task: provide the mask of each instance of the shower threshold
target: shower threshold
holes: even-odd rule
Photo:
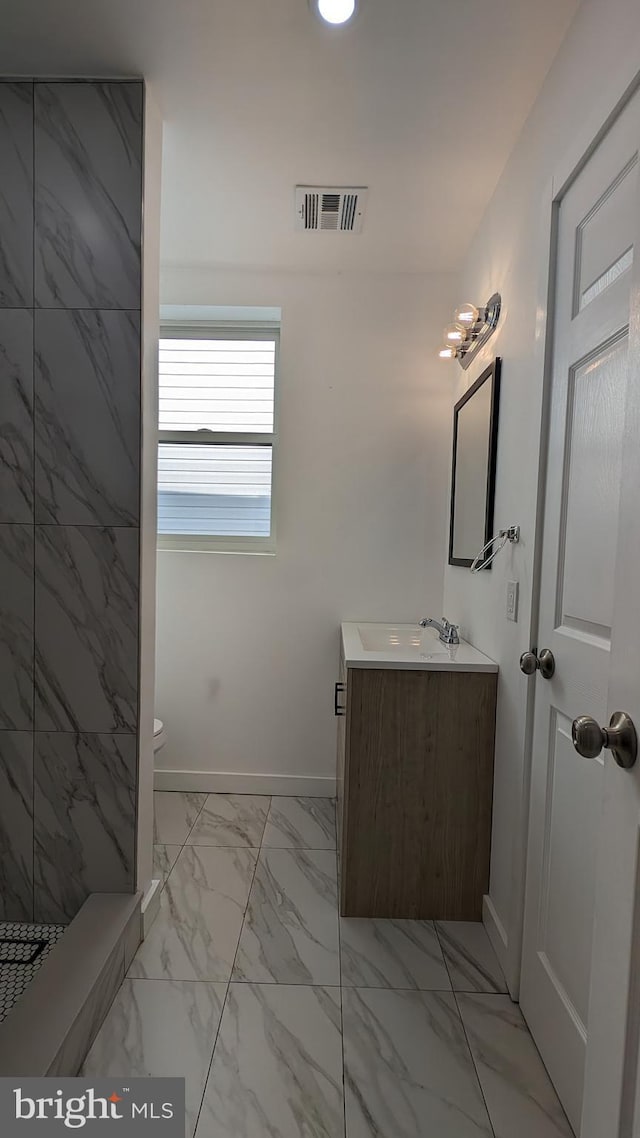
[[[0,1077],[73,1076],[77,1074],[117,992],[141,939],[141,894],[105,894],[91,894],[69,925],[55,925],[0,922],[0,988],[3,1002],[0,1017]]]

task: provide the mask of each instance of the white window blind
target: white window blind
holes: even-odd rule
[[[272,462],[277,333],[272,330],[166,330],[161,334],[159,356],[159,433],[158,530],[161,544],[172,544],[172,539],[192,539],[197,546],[213,541],[213,547],[241,548],[268,542],[271,535]]]

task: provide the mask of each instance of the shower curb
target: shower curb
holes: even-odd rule
[[[141,939],[141,894],[105,894],[90,895],[21,998],[0,1026],[0,1076],[76,1076],[122,982]]]

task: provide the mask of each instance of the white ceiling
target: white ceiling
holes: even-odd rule
[[[360,14],[351,26],[331,30],[312,18],[305,0],[0,0],[0,74],[144,75],[154,86],[165,120],[162,257],[164,262],[313,270],[436,271],[458,266],[579,1],[567,0],[360,0]],[[368,185],[371,191],[363,236],[294,232],[294,187],[297,182]]]

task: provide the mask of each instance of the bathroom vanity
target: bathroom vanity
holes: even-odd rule
[[[407,625],[343,624],[339,679],[335,689],[335,711],[338,718],[337,778],[341,908],[342,916],[478,921],[481,917],[483,895],[488,891],[496,697],[498,665],[468,644],[445,646],[433,629]]]

